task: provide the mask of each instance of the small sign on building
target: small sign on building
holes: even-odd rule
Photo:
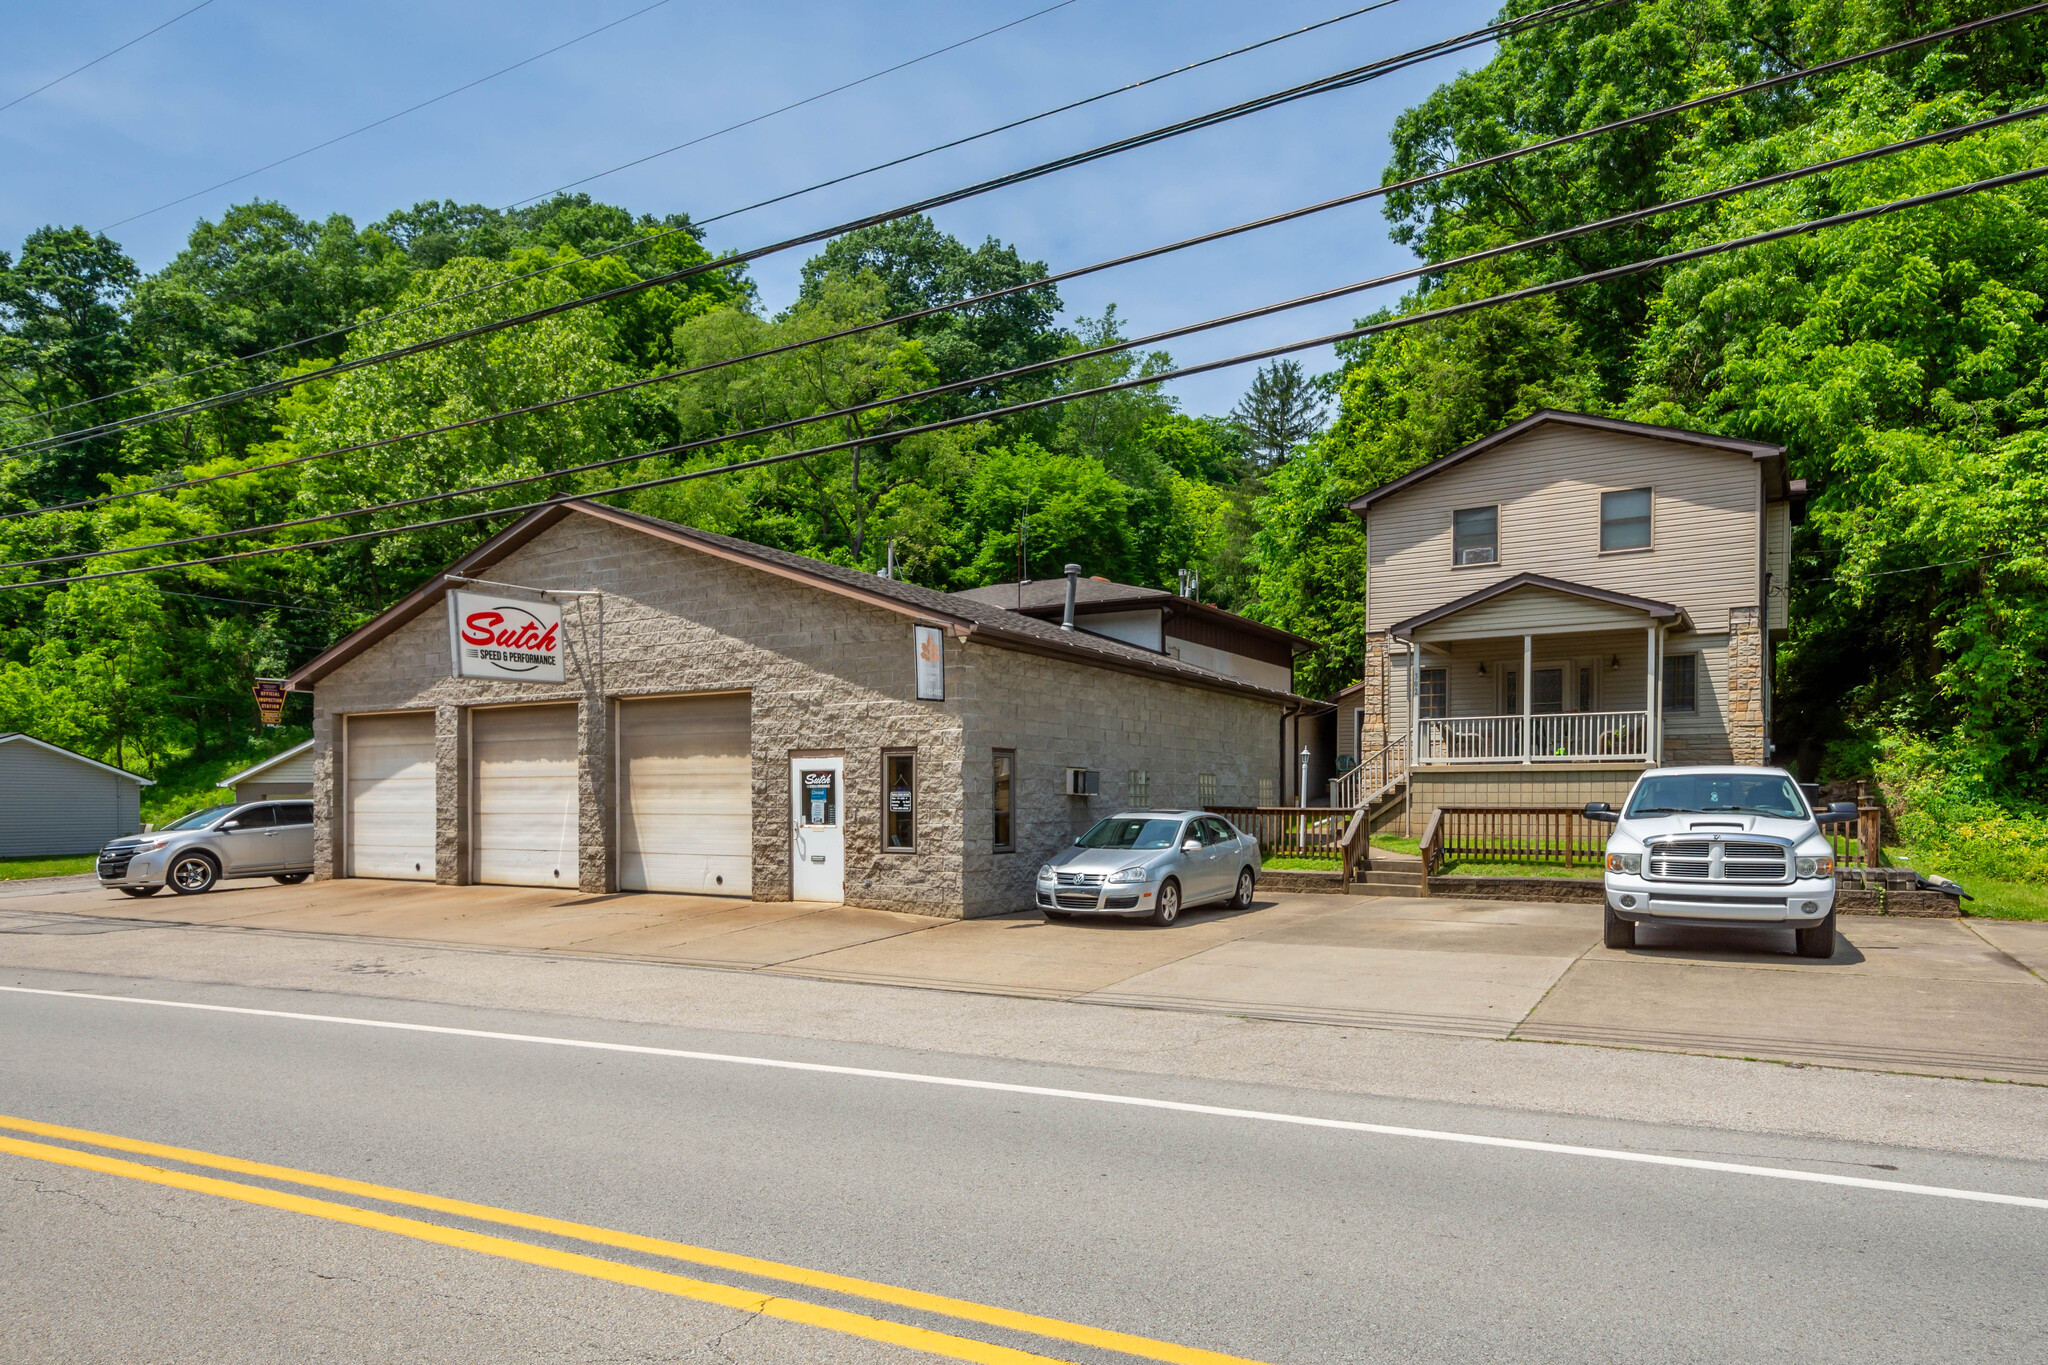
[[[452,591],[448,594],[454,677],[553,683],[565,682],[561,607],[550,603],[525,601],[465,591]]]
[[[285,681],[277,679],[257,679],[252,689],[259,711],[262,726],[278,726],[281,721],[287,690]]]
[[[916,683],[916,700],[944,700],[944,657],[942,628],[917,624],[914,628]]]

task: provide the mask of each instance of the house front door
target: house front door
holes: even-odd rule
[[[844,900],[843,757],[791,759],[793,876],[791,893],[794,900],[839,903]]]

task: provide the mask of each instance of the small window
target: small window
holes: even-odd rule
[[[1601,551],[1607,551],[1650,548],[1652,541],[1652,493],[1649,488],[1603,493],[1601,497]]]
[[[1420,669],[1420,716],[1424,719],[1446,718],[1448,714],[1448,669],[1443,667]]]
[[[277,823],[281,826],[309,825],[313,823],[313,809],[311,803],[285,804],[277,807]]]
[[[1584,713],[1594,711],[1594,673],[1593,668],[1581,665],[1578,671],[1578,711]]]
[[[1127,782],[1127,804],[1133,808],[1141,809],[1149,804],[1149,773],[1144,770],[1130,770]]]
[[[1206,809],[1215,804],[1217,793],[1217,779],[1214,773],[1203,773],[1198,775],[1198,807]]]
[[[1667,712],[1695,712],[1697,708],[1697,655],[1687,654],[1668,657],[1664,660],[1664,677],[1662,709]]]
[[[1259,781],[1259,804],[1263,807],[1273,807],[1275,802],[1275,783],[1273,778],[1263,776]]]
[[[884,850],[889,851],[913,851],[915,831],[915,763],[913,753],[889,753],[884,755]]]
[[[1501,715],[1518,715],[1520,710],[1519,673],[1517,668],[1504,665],[1500,667],[1502,706]]]
[[[1458,566],[1498,563],[1498,507],[1480,507],[1453,511],[1453,564]]]
[[[997,750],[993,755],[992,790],[992,840],[995,851],[1010,851],[1014,849],[1014,796],[1015,756],[1013,751]]]

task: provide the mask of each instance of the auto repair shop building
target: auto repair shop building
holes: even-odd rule
[[[313,693],[316,878],[354,876],[823,901],[932,915],[985,916],[1029,907],[1036,866],[1096,819],[1120,808],[1255,804],[1265,792],[1288,793],[1295,719],[1326,705],[1135,645],[1002,608],[593,503],[567,500],[528,515],[293,674],[291,687]]]

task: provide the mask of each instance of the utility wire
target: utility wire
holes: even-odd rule
[[[211,4],[215,0],[203,0],[195,5],[107,52],[1,105],[0,113],[63,82],[104,61]]]
[[[155,588],[157,594],[234,604],[254,606],[275,610],[287,610],[334,616],[355,617],[375,614],[362,610],[346,610],[289,604],[264,602],[252,599],[233,598],[214,595]]]
[[[785,344],[499,412],[255,466],[52,505],[0,513],[0,521],[56,511],[73,510],[277,469],[472,427],[508,417],[528,415],[578,401],[609,396],[895,325],[972,307],[1016,293],[1044,287],[1441,180],[1467,171],[1495,166],[1564,145],[1894,53],[1904,47],[1933,41],[1944,34],[1931,34],[1840,58],[1821,66],[1788,73],[1434,171],[1399,182],[1387,183],[1321,202],[984,293]],[[1907,149],[1993,127],[2038,113],[2032,108],[1944,130],[1870,153]],[[1804,174],[1848,164],[1846,158],[1807,169]]]
[[[1625,0],[1567,0],[1563,4],[1265,96],[867,216],[563,302],[384,351],[164,409],[0,449],[0,455],[55,448],[277,392],[584,307],[716,271],[977,196],[1314,95],[1351,87],[1429,59],[1487,43],[1509,34],[1612,7]],[[529,274],[537,274],[575,262],[566,260]]]
[[[360,320],[320,333],[277,345],[245,355],[228,357],[199,367],[176,374],[154,378],[128,388],[92,398],[82,399],[70,404],[48,410],[44,415],[48,417],[80,407],[89,406],[211,372],[227,366],[255,360],[284,351],[349,334],[364,327],[401,318],[426,309],[446,305],[474,295],[484,293],[574,264],[617,254],[642,245],[685,231],[695,234],[698,226],[692,222],[678,227],[665,229],[576,257],[571,260],[556,262],[529,272],[499,280],[439,299],[431,300],[373,318]],[[1163,79],[1178,72],[1168,72],[1161,75],[1134,82],[1106,94],[1115,94]],[[1345,19],[1367,11],[1361,10],[1337,17]],[[1182,69],[1191,69],[1208,63],[1199,62]],[[1250,50],[1265,44],[1254,44],[1242,51]],[[1,453],[26,447],[0,449]],[[1289,37],[1293,34],[1282,34],[1280,38]],[[936,51],[925,56],[939,55]],[[1279,41],[1278,37],[1267,41]],[[1209,60],[1221,60],[1220,56]],[[876,75],[887,74],[879,71]],[[1368,10],[1378,6],[1368,6]],[[989,30],[990,34],[999,30]],[[1309,31],[1305,29],[1296,32]]]
[[[505,206],[506,211],[563,193],[575,188],[717,138],[956,50],[1071,5],[1078,0],[1059,0],[1059,2],[997,26],[826,90],[674,145],[567,183],[547,192],[526,197]],[[1397,0],[1379,0],[1383,4],[1392,4]]]
[[[1839,573],[1832,576],[1834,581],[1844,582],[1983,562],[2036,552],[2037,547],[2022,546],[1975,557],[1881,570],[1863,572]]]
[[[1541,235],[1274,303],[983,375],[704,438],[459,489],[431,493],[380,504],[150,543],[73,552],[25,561],[0,563],[0,570],[35,567],[212,542],[408,508],[666,456],[692,452],[913,403],[983,385],[996,384],[1107,355],[1130,351],[1419,278],[1708,204],[2048,113],[2047,103],[1901,142],[1879,147]]]
[[[462,93],[602,33],[667,4],[670,0],[655,0],[651,4],[476,79],[351,130],[227,179],[108,224],[99,231],[105,232],[221,189],[342,142]]]
[[[2048,165],[2043,165],[1685,250],[1246,353],[902,429],[533,502],[314,540],[271,545],[195,559],[0,585],[0,591],[15,591],[180,569],[353,542],[531,512],[553,505],[619,495],[861,447],[868,447],[1089,398],[1164,383],[1462,315],[1670,266],[2047,177]]]

